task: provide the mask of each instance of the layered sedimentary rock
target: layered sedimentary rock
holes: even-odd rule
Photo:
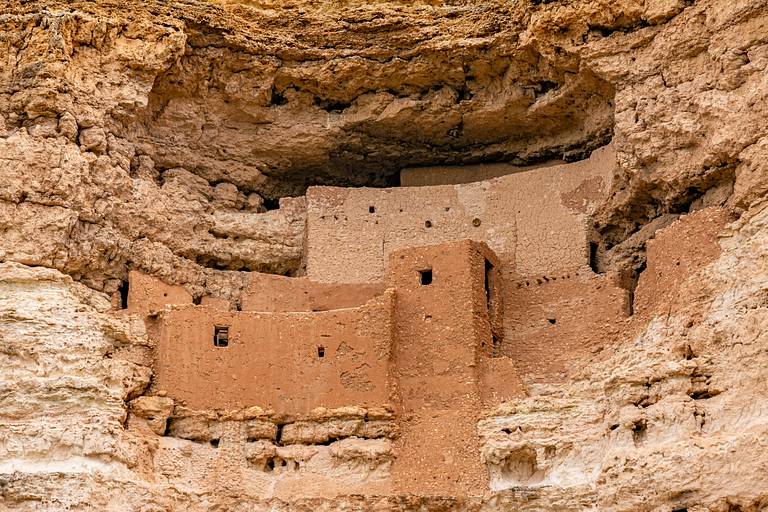
[[[313,2],[5,2],[0,10],[0,255],[0,383],[0,504],[7,510],[299,510],[334,509],[759,511],[768,506],[765,394],[767,209],[768,177],[768,5],[765,1],[681,0],[578,1],[317,3]],[[119,310],[131,269],[179,287],[185,300],[247,310],[249,271],[298,276],[307,273],[307,186],[395,187],[404,168],[462,166],[447,173],[486,172],[488,164],[536,167],[583,161],[610,142],[617,159],[600,201],[578,212],[589,231],[577,276],[514,275],[507,286],[536,287],[508,313],[505,357],[512,359],[525,387],[525,395],[476,412],[481,487],[475,492],[398,494],[388,485],[400,433],[389,409],[340,408],[289,417],[264,408],[192,410],[156,388],[155,339],[139,313]],[[545,182],[527,193],[546,196],[552,187]],[[582,203],[563,197],[565,207],[578,209]],[[327,299],[307,299],[310,310]]]

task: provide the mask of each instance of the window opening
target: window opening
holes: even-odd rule
[[[128,307],[129,283],[130,282],[126,280],[122,281],[118,289],[120,297],[120,305],[121,309],[127,309]]]
[[[423,285],[429,285],[431,284],[433,280],[433,276],[432,269],[428,269],[420,271],[419,270],[420,280],[420,284]]]
[[[593,242],[589,242],[589,263],[590,267],[594,273],[599,273],[598,254],[598,249],[599,247],[597,243]]]
[[[369,213],[373,214],[374,212],[375,214],[375,207],[373,206],[369,206]]]
[[[486,259],[485,262],[485,273],[484,286],[486,295],[486,299],[487,307],[490,313],[492,306],[493,295],[494,289],[494,266],[491,262]]]
[[[229,342],[229,328],[225,326],[215,326],[214,333],[214,338],[213,342],[215,347],[227,347]]]
[[[317,354],[319,358],[324,358],[325,354],[325,347],[323,346],[318,346],[317,349]]]

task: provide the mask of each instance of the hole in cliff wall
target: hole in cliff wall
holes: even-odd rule
[[[118,290],[120,298],[120,309],[128,309],[129,285],[129,280],[122,280]]]
[[[537,483],[543,479],[543,475],[538,467],[536,451],[531,447],[523,447],[512,452],[506,458],[501,469],[502,476],[507,480],[513,482],[518,485],[528,485]]]
[[[595,242],[589,242],[589,265],[593,272],[597,274],[601,273],[600,270],[598,258],[599,244]]]
[[[315,97],[313,101],[314,105],[323,110],[329,113],[340,113],[342,112],[351,106],[351,103],[329,100],[323,99],[324,98]]]
[[[640,446],[645,440],[647,436],[647,424],[646,420],[639,420],[633,423],[631,430],[633,442],[634,442],[635,446]]]
[[[275,444],[279,446],[282,446],[282,442],[283,432],[285,424],[276,424]]]
[[[432,284],[433,280],[433,274],[432,269],[426,269],[419,272],[419,281],[421,285],[428,285]]]
[[[295,471],[300,469],[300,462],[295,460],[289,460],[282,457],[276,457],[278,456],[267,459],[264,463],[263,468],[264,471],[269,473],[274,472],[280,472],[288,470]]]
[[[549,91],[557,90],[560,86],[558,83],[550,80],[542,80],[534,87],[535,95],[537,99],[542,96],[546,95]]]
[[[276,87],[272,86],[270,93],[270,105],[280,106],[285,105],[289,102],[282,93],[277,91]]]
[[[324,358],[325,356],[325,347],[321,346],[318,346],[317,349],[317,354],[318,358]]]
[[[501,348],[501,340],[494,333],[492,336],[492,351],[491,356],[494,357],[498,357],[500,356]]]
[[[214,326],[214,333],[213,342],[214,346],[223,348],[228,346],[229,342],[229,328],[226,326]]]
[[[369,206],[369,210],[368,208],[369,213],[373,214],[376,211],[375,206]]]
[[[209,442],[210,446],[214,448],[218,448],[220,443],[220,440],[218,439],[211,439]]]

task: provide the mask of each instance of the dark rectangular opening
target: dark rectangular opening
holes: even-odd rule
[[[485,259],[484,285],[486,296],[487,307],[490,313],[492,306],[493,295],[494,289],[494,266],[491,262]]]
[[[225,326],[215,326],[214,331],[214,337],[213,342],[215,347],[227,347],[229,342],[229,336],[228,334],[229,328]]]
[[[500,340],[494,333],[492,336],[492,348],[491,353],[492,357],[498,357],[500,353]]]
[[[319,358],[324,358],[325,354],[325,348],[322,346],[318,346],[317,349],[317,354]]]
[[[373,214],[374,212],[375,214],[375,207],[373,206],[369,206],[369,213]]]
[[[118,289],[120,297],[120,309],[127,309],[128,307],[129,283],[128,279],[120,282],[121,283]]]
[[[428,269],[420,271],[419,270],[420,278],[420,284],[423,285],[429,285],[431,284],[433,280],[433,276],[432,269]]]
[[[599,245],[594,242],[589,242],[589,263],[590,267],[594,273],[599,273],[599,266],[598,255]]]

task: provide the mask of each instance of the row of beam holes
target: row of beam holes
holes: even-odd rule
[[[475,218],[471,221],[473,226],[478,227],[481,225],[481,221],[479,218]],[[429,220],[425,220],[425,228],[431,228],[434,224]],[[371,205],[368,210],[371,215],[376,212],[375,206]],[[450,207],[445,207],[446,212],[450,211]],[[399,212],[402,213],[404,209],[400,209]]]
[[[555,281],[559,278],[556,277],[549,278],[543,275],[543,281],[539,278],[536,279],[536,284],[541,285],[545,283],[551,281]],[[546,317],[548,324],[552,325],[556,325],[557,320],[554,316]],[[560,277],[561,280],[568,279],[571,277],[570,274]],[[521,288],[523,286],[523,282],[517,282],[517,288]],[[526,286],[530,286],[530,281],[525,281],[524,284]],[[578,272],[574,275],[578,276]]]
[[[549,282],[558,280],[557,276],[551,277],[543,276],[540,278],[536,278],[534,285],[542,285]],[[520,281],[516,283],[518,288],[525,286],[527,287],[531,285],[531,281],[528,280],[524,281]],[[570,274],[568,274],[559,277],[559,279],[563,280],[572,278]],[[575,272],[574,276],[578,276],[579,274]]]

